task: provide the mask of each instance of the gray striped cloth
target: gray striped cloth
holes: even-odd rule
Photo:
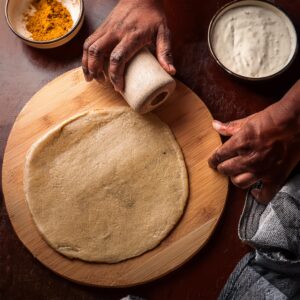
[[[300,299],[300,174],[297,174],[287,182],[268,205],[263,205],[256,202],[249,192],[247,196],[244,209],[239,226],[239,236],[241,240],[255,249],[252,253],[248,253],[238,264],[230,276],[219,297],[219,300],[272,300]]]

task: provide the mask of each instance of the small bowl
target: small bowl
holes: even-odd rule
[[[298,46],[298,42],[297,33],[293,24],[289,17],[282,10],[276,6],[268,2],[260,0],[237,0],[229,3],[225,5],[220,9],[217,12],[213,17],[209,25],[208,34],[208,43],[211,54],[215,60],[225,71],[234,76],[241,79],[253,81],[258,81],[267,80],[276,77],[286,71],[291,64],[294,60],[297,54]],[[215,52],[213,42],[213,34],[215,26],[222,16],[231,9],[238,8],[244,6],[254,6],[267,9],[271,11],[281,18],[285,22],[289,32],[292,37],[291,41],[293,41],[293,37],[295,42],[291,42],[291,52],[286,64],[282,68],[275,72],[268,75],[259,77],[249,76],[237,73],[224,65],[219,58]]]
[[[61,0],[62,4],[68,9],[72,17],[73,21],[73,25],[71,29],[64,35],[58,38],[46,41],[36,41],[31,38],[31,34],[26,30],[24,19],[24,14],[28,8],[32,0],[7,0],[5,8],[5,14],[6,20],[10,28],[16,36],[20,38],[24,42],[28,45],[36,48],[47,49],[58,47],[66,43],[72,39],[79,31],[83,23],[84,17],[84,7],[83,0]]]

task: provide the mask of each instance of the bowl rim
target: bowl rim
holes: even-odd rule
[[[209,24],[208,31],[208,36],[207,36],[210,53],[221,68],[225,70],[228,73],[236,77],[244,80],[253,81],[262,81],[271,79],[280,75],[288,69],[291,65],[295,59],[297,55],[299,47],[297,31],[293,22],[285,11],[277,5],[274,4],[267,1],[261,0],[234,0],[224,5],[219,9],[217,11],[212,18]],[[213,27],[215,24],[217,18],[221,15],[223,11],[229,7],[238,3],[249,2],[247,1],[256,2],[258,6],[262,3],[267,6],[271,6],[276,10],[280,11],[289,21],[294,31],[296,40],[295,42],[296,44],[294,52],[288,63],[280,70],[273,74],[268,75],[263,77],[252,77],[246,76],[236,73],[225,66],[219,59],[215,53],[213,49],[212,42],[212,35]]]
[[[5,18],[8,25],[12,32],[21,39],[25,42],[33,44],[42,45],[52,44],[62,40],[66,38],[72,34],[76,29],[81,22],[84,15],[84,2],[83,0],[79,0],[80,4],[80,12],[79,17],[71,29],[65,34],[64,35],[54,39],[45,41],[38,41],[30,39],[27,38],[19,34],[13,27],[10,21],[10,19],[8,15],[8,7],[10,0],[6,0],[5,9]]]

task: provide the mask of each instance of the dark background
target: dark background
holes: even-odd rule
[[[203,299],[207,300],[216,299],[233,268],[242,256],[251,249],[239,242],[237,234],[237,226],[243,205],[245,193],[231,186],[225,211],[215,233],[203,250],[178,270],[155,282],[130,289],[103,289],[78,285],[56,275],[38,262],[18,239],[13,230],[6,211],[1,188],[0,199],[0,299],[40,299],[118,299],[130,293],[149,299],[172,299],[188,300]],[[227,121],[243,117],[259,110],[279,99],[300,76],[300,60],[298,55],[291,68],[277,79],[261,83],[248,83],[235,79],[224,72],[210,56],[207,43],[207,31],[210,19],[221,6],[230,1],[169,0],[165,2],[169,25],[173,34],[173,51],[178,78],[195,91],[205,102],[216,119]],[[27,46],[14,36],[6,24],[4,14],[5,0],[0,0],[0,165],[1,167],[7,137],[17,115],[33,94],[49,81],[64,72],[80,65],[83,40],[98,27],[118,1],[112,0],[85,0],[85,22],[78,36],[66,45],[54,50],[38,50]],[[294,22],[299,32],[300,26],[300,0],[282,0],[280,1],[271,1],[284,9]]]

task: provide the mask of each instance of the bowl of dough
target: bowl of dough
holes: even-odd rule
[[[7,0],[5,8],[5,14],[8,25],[15,35],[28,45],[38,48],[54,48],[63,45],[72,39],[79,31],[82,26],[84,18],[84,7],[83,0]]]
[[[208,42],[210,51],[213,57],[216,61],[225,71],[238,78],[254,81],[270,79],[279,75],[285,71],[292,63],[297,53],[298,46],[296,30],[290,18],[278,7],[268,2],[256,0],[241,0],[232,2],[224,6],[215,14],[210,23],[208,33]]]

